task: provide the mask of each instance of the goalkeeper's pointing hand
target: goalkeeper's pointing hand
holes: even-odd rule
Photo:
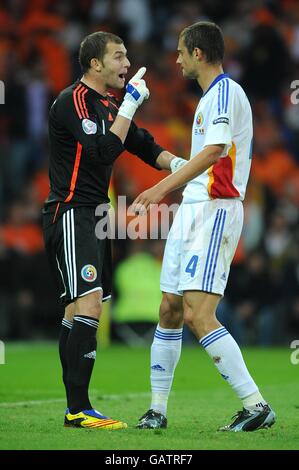
[[[150,94],[145,81],[142,77],[143,77],[146,71],[146,67],[141,67],[128,83],[126,87],[126,93],[123,101],[119,109],[118,114],[130,120],[132,119],[138,107],[142,104],[144,100],[148,98]]]

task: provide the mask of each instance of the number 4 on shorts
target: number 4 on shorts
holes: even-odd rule
[[[190,260],[185,270],[185,272],[190,273],[191,277],[193,278],[195,274],[196,269],[199,257],[197,255],[193,255]]]

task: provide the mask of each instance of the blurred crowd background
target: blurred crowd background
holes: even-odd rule
[[[287,344],[299,335],[299,106],[290,95],[299,101],[299,92],[291,88],[292,81],[299,80],[299,2],[295,0],[268,1],[242,0],[171,0],[9,0],[0,2],[0,79],[5,83],[5,104],[0,106],[0,339],[32,339],[57,337],[62,313],[50,275],[44,250],[41,228],[41,207],[48,194],[48,161],[47,120],[49,107],[59,92],[81,76],[78,61],[78,47],[87,34],[99,30],[111,31],[124,39],[131,65],[130,76],[141,66],[147,66],[146,79],[152,96],[137,114],[137,123],[151,131],[159,143],[177,155],[189,156],[192,120],[201,93],[196,82],[182,79],[180,68],[175,64],[178,34],[186,26],[200,20],[213,20],[222,27],[226,42],[225,71],[245,88],[253,107],[255,135],[251,176],[246,197],[244,230],[232,267],[226,294],[218,310],[218,316],[242,345],[276,345]],[[157,323],[160,298],[159,279],[164,240],[132,240],[114,240],[114,298],[110,310],[113,337],[131,344],[138,340],[150,341],[149,328]],[[136,157],[124,153],[116,163],[110,191],[114,205],[118,195],[127,195],[128,204],[142,191],[166,175],[143,165]],[[182,194],[179,190],[166,202],[179,202]],[[184,340],[192,342],[187,331]]]

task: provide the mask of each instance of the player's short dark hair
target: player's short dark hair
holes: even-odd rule
[[[181,32],[180,36],[183,40],[186,47],[190,55],[192,54],[195,48],[201,49],[205,56],[208,63],[215,64],[223,62],[224,52],[224,41],[222,32],[219,26],[212,22],[201,21],[187,27]]]
[[[123,44],[123,40],[118,36],[108,32],[98,31],[100,32],[95,32],[89,35],[82,41],[80,45],[79,56],[79,62],[83,73],[86,73],[90,68],[90,61],[95,58],[102,61],[106,51],[106,47],[109,42],[119,44]]]

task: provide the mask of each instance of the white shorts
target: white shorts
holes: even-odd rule
[[[182,203],[177,212],[167,239],[164,253],[160,285],[161,291],[181,295],[186,290],[196,290],[223,295],[225,290],[233,257],[241,234],[243,223],[243,205],[240,200],[232,199],[217,199],[196,203]]]

